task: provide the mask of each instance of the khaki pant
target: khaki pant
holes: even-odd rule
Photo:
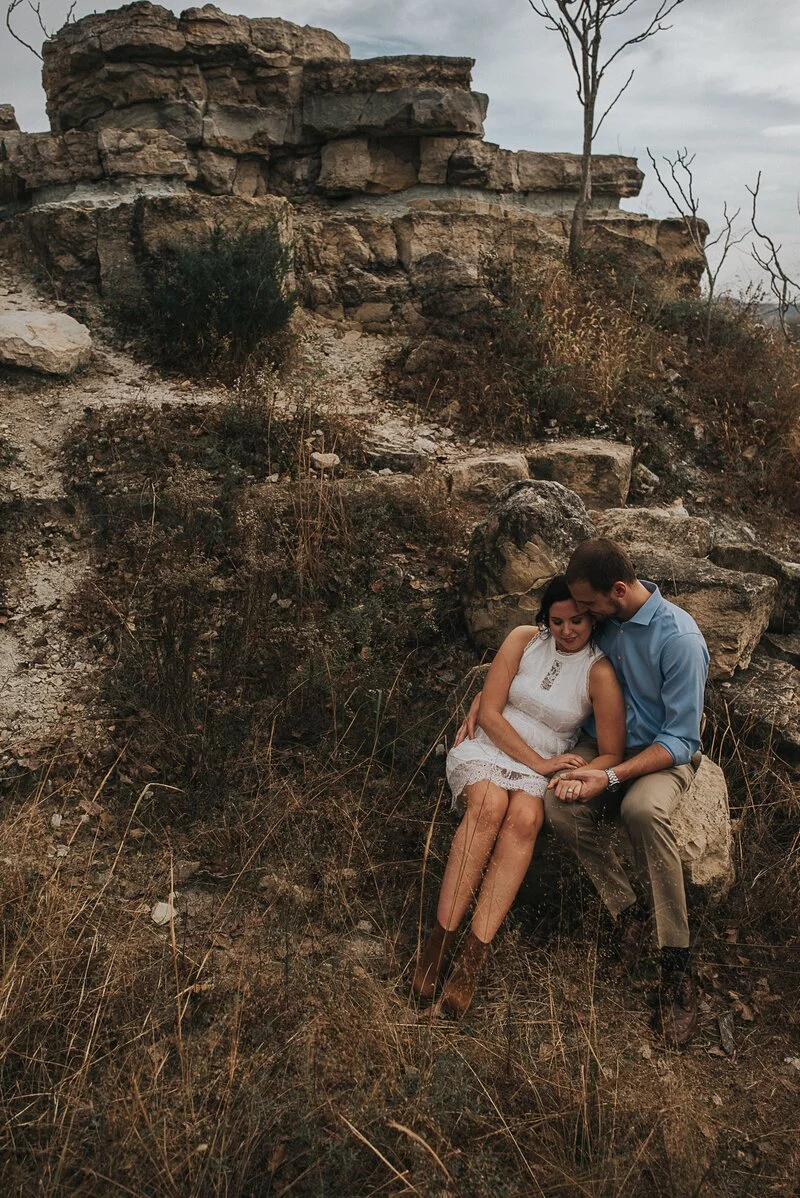
[[[689,947],[689,935],[686,900],[682,865],[669,817],[693,779],[701,757],[698,753],[690,765],[677,766],[639,778],[628,785],[617,810],[609,809],[615,800],[605,794],[587,803],[565,803],[548,791],[545,797],[545,820],[557,836],[575,852],[611,915],[615,918],[636,900],[636,895],[614,849],[607,831],[599,827],[603,818],[618,817],[630,837],[637,871],[648,880],[659,946]],[[597,745],[585,739],[572,750],[588,761],[597,755]]]

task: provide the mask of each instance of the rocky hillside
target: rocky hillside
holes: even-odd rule
[[[469,91],[469,61],[436,58],[354,61],[335,35],[282,21],[136,4],[69,25],[45,50],[51,134],[24,135],[0,106],[0,505],[0,731],[3,1044],[0,1048],[0,1176],[11,1194],[259,1195],[412,1192],[438,1198],[536,1192],[625,1196],[795,1194],[800,1097],[798,762],[800,758],[800,577],[794,351],[725,309],[707,342],[678,225],[618,213],[615,201],[641,181],[632,161],[598,162],[602,184],[591,223],[603,295],[560,262],[576,174],[570,155],[510,154],[481,141],[485,100]],[[703,770],[677,821],[690,898],[702,1023],[688,1051],[670,1052],[648,1026],[654,959],[628,980],[610,955],[604,915],[574,864],[543,842],[469,1020],[459,1028],[408,1002],[409,967],[430,917],[451,833],[442,759],[487,658],[509,627],[530,621],[542,583],[595,531],[627,543],[640,571],[696,616],[712,650]],[[122,323],[110,299],[116,281],[215,224],[274,220],[293,246],[300,299],[281,375],[256,360],[229,386],[158,369],[148,360],[143,318]],[[507,281],[511,266],[541,288],[524,303]],[[561,405],[537,408],[514,364]]]

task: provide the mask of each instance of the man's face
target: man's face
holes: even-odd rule
[[[579,611],[588,611],[596,618],[601,620],[610,617],[624,617],[624,599],[627,588],[624,583],[616,583],[609,594],[605,594],[595,590],[584,580],[579,580],[568,585],[573,599]],[[622,594],[617,593],[621,590]]]

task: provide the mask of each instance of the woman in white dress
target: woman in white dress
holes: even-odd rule
[[[625,744],[625,720],[622,693],[612,665],[592,643],[593,619],[589,613],[579,611],[561,574],[545,590],[536,626],[520,626],[509,634],[494,659],[482,689],[475,739],[463,739],[448,753],[446,769],[454,805],[465,812],[452,844],[439,897],[436,924],[417,963],[412,988],[420,998],[432,998],[471,901],[478,894],[472,920],[440,999],[443,1011],[460,1017],[468,1010],[489,944],[505,918],[529,866],[544,816],[543,797],[551,778],[560,771],[587,763],[570,751],[577,741],[581,724],[594,713],[599,754],[591,763],[594,768],[613,767],[623,759]],[[580,783],[574,783],[564,800],[580,801]]]

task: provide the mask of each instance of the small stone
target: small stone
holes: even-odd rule
[[[160,926],[168,924],[175,916],[175,910],[172,901],[165,902],[161,901],[154,904],[151,911],[151,918],[154,923]]]
[[[310,457],[310,461],[313,468],[322,471],[328,470],[333,471],[340,465],[341,459],[337,454],[333,453],[313,452]]]

